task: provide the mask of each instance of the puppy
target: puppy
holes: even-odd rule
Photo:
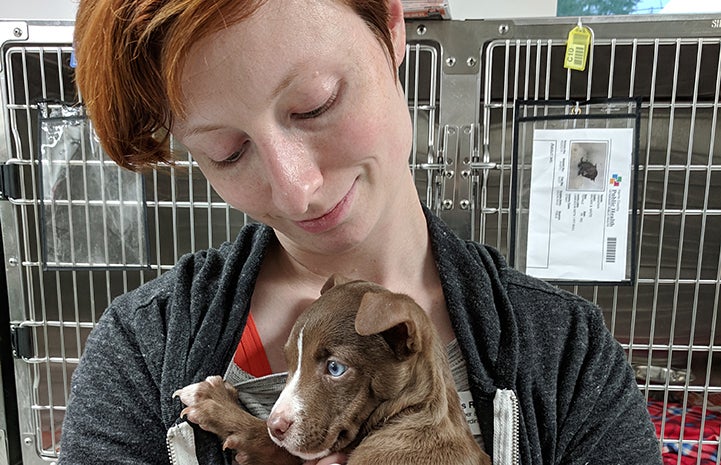
[[[393,293],[377,285],[362,281],[353,281],[334,275],[326,283],[319,298],[297,319],[284,349],[288,366],[288,377],[286,385],[265,423],[239,407],[235,390],[216,376],[175,392],[186,406],[182,415],[224,440],[224,447],[239,451],[236,460],[241,464],[297,464],[304,460],[317,459],[339,451],[349,454],[348,465],[392,464],[405,465],[490,465],[490,459],[474,441],[463,414],[447,360],[445,349],[425,312],[408,296]]]

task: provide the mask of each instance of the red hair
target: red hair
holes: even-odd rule
[[[183,108],[180,79],[186,54],[196,41],[251,16],[266,0],[81,0],[75,24],[76,83],[102,145],[109,156],[121,166],[136,171],[154,165],[173,162],[168,142],[173,115],[182,114]],[[393,59],[393,48],[389,26],[390,17],[388,0],[336,0],[354,10],[365,22]]]

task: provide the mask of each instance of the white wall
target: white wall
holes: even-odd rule
[[[448,0],[449,6],[452,19],[476,19],[509,18],[544,17],[556,17],[556,10],[557,0]]]
[[[0,0],[0,19],[21,19],[72,20],[74,19],[77,6],[77,0]]]

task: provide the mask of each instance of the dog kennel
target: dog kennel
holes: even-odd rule
[[[407,53],[401,72],[416,136],[408,164],[416,179],[420,198],[463,236],[497,247],[521,268],[528,265],[526,249],[533,222],[528,213],[533,135],[537,129],[620,128],[631,132],[635,141],[628,183],[633,194],[620,216],[627,222],[626,243],[620,253],[626,260],[621,279],[565,280],[557,284],[601,305],[611,331],[627,351],[654,420],[667,463],[721,464],[721,323],[718,311],[721,285],[721,128],[718,121],[721,95],[721,18],[697,17],[633,17],[492,21],[408,20]],[[227,206],[214,192],[187,154],[174,167],[141,175],[122,171],[102,155],[73,83],[72,22],[2,21],[0,25],[2,108],[0,112],[0,211],[5,293],[0,320],[2,395],[0,406],[0,464],[55,462],[70,380],[90,330],[113,297],[155,277],[171,267],[182,254],[231,240],[248,218]],[[590,35],[584,70],[564,68],[569,32],[581,24]],[[610,171],[598,175],[608,182]]]

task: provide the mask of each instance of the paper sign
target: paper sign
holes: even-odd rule
[[[526,273],[544,279],[595,281],[622,281],[626,278],[626,265],[631,187],[633,140],[633,130],[624,128],[584,128],[586,129],[534,130],[529,210]]]

